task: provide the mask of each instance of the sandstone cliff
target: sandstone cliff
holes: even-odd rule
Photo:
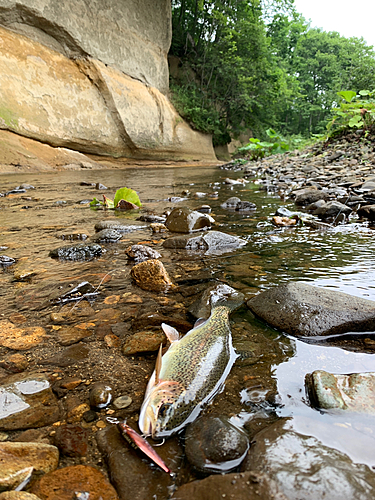
[[[0,0],[0,128],[57,147],[64,147],[87,153],[106,156],[156,159],[215,160],[211,138],[192,130],[178,115],[167,98],[168,84],[167,54],[171,40],[170,0],[20,0]]]

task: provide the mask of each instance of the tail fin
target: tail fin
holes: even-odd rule
[[[229,286],[225,284],[220,284],[210,292],[210,303],[212,309],[219,306],[224,306],[229,308],[231,312],[240,307],[244,302],[244,295]]]

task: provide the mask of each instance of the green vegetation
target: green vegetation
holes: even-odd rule
[[[332,109],[334,113],[333,119],[328,124],[327,128],[330,134],[339,133],[349,128],[365,129],[367,133],[375,126],[375,90],[371,92],[367,90],[362,90],[357,94],[353,91],[342,91],[337,93],[340,99],[339,106]]]
[[[337,93],[347,89],[375,89],[375,52],[362,39],[354,38],[347,39],[334,32],[326,32],[309,26],[308,22],[294,9],[293,0],[172,0],[173,37],[170,53],[174,58],[174,68],[171,72],[171,97],[180,114],[196,129],[213,135],[214,146],[225,144],[245,131],[250,131],[254,137],[247,146],[247,151],[259,155],[282,149],[282,142],[291,147],[290,140],[272,138],[267,131],[273,130],[275,136],[307,138],[326,132],[326,123],[331,120],[331,130],[345,125],[344,117],[332,119],[332,112],[352,113],[340,107],[346,104],[365,106],[356,108],[369,110],[363,116],[356,110],[349,119],[351,124],[363,122],[366,126],[373,119],[372,108],[363,101],[372,99],[372,93],[361,94],[360,100],[354,99],[352,103],[346,101],[338,102]]]
[[[117,190],[115,194],[114,200],[112,200],[103,195],[103,202],[99,200],[95,197],[90,203],[90,207],[94,207],[102,206],[105,208],[110,209],[121,208],[121,201],[123,200],[139,207],[142,207],[139,197],[135,191],[126,187],[124,187]]]

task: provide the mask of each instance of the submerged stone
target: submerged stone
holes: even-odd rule
[[[122,234],[118,231],[114,229],[103,229],[95,234],[91,239],[96,242],[100,243],[111,242],[115,242],[119,241],[122,237]]]
[[[157,259],[161,258],[161,254],[155,250],[148,246],[144,245],[133,245],[126,248],[125,252],[129,258],[135,260],[136,263],[143,262],[150,259]]]
[[[357,373],[348,375],[334,374],[321,370],[317,370],[312,373],[306,375],[305,380],[306,388],[311,404],[317,408],[326,409],[339,409],[362,413],[375,414],[375,373]]]
[[[217,231],[209,231],[198,235],[188,235],[172,237],[167,239],[163,242],[163,247],[168,248],[183,249],[195,251],[203,251],[207,254],[219,254],[234,250],[247,244],[246,240],[241,238]]]
[[[194,468],[200,472],[207,473],[223,473],[228,472],[238,467],[244,458],[249,447],[249,441],[245,433],[234,426],[224,417],[219,417],[207,416],[198,419],[187,427],[185,438],[185,451],[187,459]]]
[[[147,228],[148,226],[144,224],[136,224],[133,220],[131,225],[124,221],[123,222],[116,220],[107,220],[99,222],[95,226],[95,232],[99,232],[105,229],[115,230],[121,233],[126,233]]]
[[[299,282],[291,282],[270,289],[255,296],[248,301],[247,305],[253,313],[275,328],[293,335],[300,336],[336,335],[352,331],[356,332],[375,331],[375,302],[336,291],[326,289]]]
[[[90,260],[95,257],[99,257],[102,253],[102,249],[100,245],[95,243],[89,244],[81,243],[81,244],[65,246],[66,247],[60,247],[51,251],[49,255],[53,258],[58,258],[64,260]]]
[[[158,259],[150,259],[135,265],[131,271],[131,275],[137,285],[144,290],[159,292],[166,292],[176,287],[172,282],[163,264]]]

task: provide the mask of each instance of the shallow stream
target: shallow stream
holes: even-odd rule
[[[213,280],[223,280],[249,297],[263,290],[290,280],[304,281],[320,287],[327,287],[375,301],[374,234],[372,229],[353,220],[348,224],[337,226],[330,231],[321,232],[304,227],[289,229],[277,229],[269,222],[280,204],[294,210],[294,204],[269,195],[255,183],[231,186],[224,183],[226,177],[236,178],[242,175],[214,168],[171,168],[55,172],[51,174],[6,175],[0,176],[0,192],[8,191],[23,183],[36,187],[24,193],[0,198],[0,246],[9,247],[0,253],[17,259],[17,263],[0,272],[0,311],[3,319],[18,311],[27,317],[28,324],[48,327],[50,312],[59,310],[48,301],[68,285],[76,285],[85,278],[95,286],[100,285],[100,294],[94,305],[94,310],[106,307],[104,299],[129,292],[141,295],[144,299],[142,313],[146,312],[153,299],[151,292],[143,292],[131,283],[128,260],[124,251],[129,244],[146,242],[162,253],[162,259],[173,281],[179,285],[179,291],[167,296],[186,306]],[[372,419],[365,416],[323,413],[309,406],[303,382],[306,374],[320,368],[335,373],[375,371],[375,363],[373,335],[369,333],[367,344],[362,342],[358,350],[354,340],[343,340],[339,346],[310,344],[275,331],[257,319],[244,307],[232,316],[234,346],[244,354],[233,368],[224,390],[205,411],[223,413],[253,432],[266,424],[268,420],[287,416],[296,432],[317,437],[324,443],[349,455],[356,462],[375,466],[375,429]],[[106,251],[101,258],[88,262],[62,262],[49,257],[49,251],[71,241],[61,240],[62,235],[76,233],[94,234],[94,224],[105,219],[136,219],[140,214],[135,212],[121,213],[91,209],[80,201],[105,195],[112,199],[116,189],[125,186],[137,190],[143,205],[142,214],[148,209],[158,215],[176,206],[186,206],[193,209],[205,204],[210,204],[218,230],[246,238],[248,244],[235,252],[218,255],[204,255],[164,249],[161,244],[167,233],[152,233],[149,227],[126,235],[119,243],[103,245]],[[100,381],[113,371],[112,363],[116,363],[117,390],[130,395],[136,404],[131,410],[135,416],[142,398],[142,392],[153,367],[154,354],[131,358],[123,368],[118,363],[122,355],[100,347],[102,340],[97,332],[93,348],[98,345],[99,354],[91,363],[91,370],[86,376]],[[225,210],[219,205],[232,195],[254,202],[258,210],[247,214]],[[53,344],[53,335],[50,343],[28,353],[30,367],[37,366],[62,348]],[[93,187],[79,185],[82,181],[105,184],[109,190],[99,191]],[[84,373],[78,362],[71,368],[71,374]],[[140,380],[127,386],[127,382],[139,370]],[[27,273],[27,279],[14,280],[17,273]],[[171,197],[187,198],[181,201],[169,201]],[[121,369],[129,369],[130,374],[122,374]],[[8,351],[0,348],[0,356]],[[107,273],[111,278],[102,282]],[[186,190],[190,191],[189,196],[181,193]]]

